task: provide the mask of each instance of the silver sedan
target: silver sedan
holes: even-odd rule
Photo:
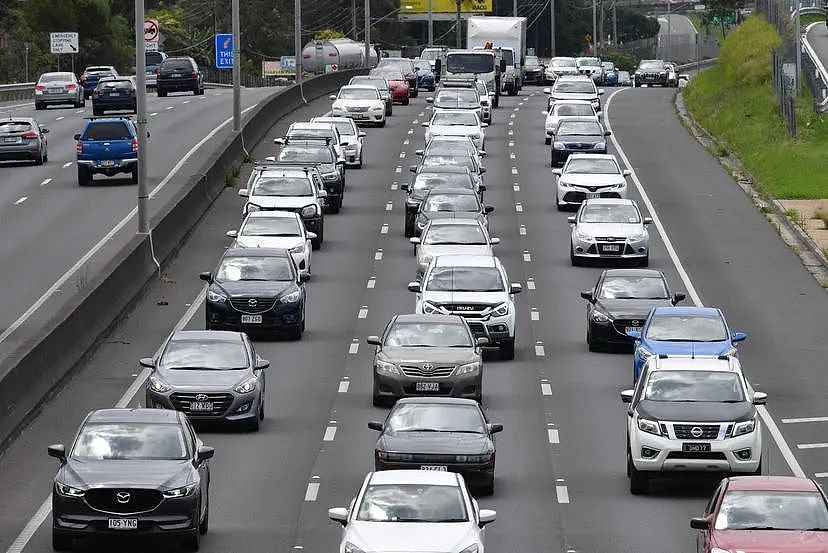
[[[49,105],[62,105],[71,104],[75,107],[81,107],[85,106],[85,95],[82,85],[74,73],[68,72],[52,72],[42,74],[35,86],[35,109],[40,110],[44,109]]]
[[[417,261],[417,280],[421,279],[426,269],[433,258],[442,255],[493,255],[492,246],[500,243],[500,238],[490,236],[485,226],[479,221],[475,219],[437,219],[429,222],[423,231],[422,236],[410,238],[410,242],[414,244]]]
[[[571,242],[570,255],[572,266],[579,265],[589,260],[631,261],[643,266],[648,266],[649,258],[649,234],[646,227],[653,221],[648,217],[643,217],[636,203],[629,199],[613,199],[603,198],[584,200],[577,214],[568,218],[571,228]]]

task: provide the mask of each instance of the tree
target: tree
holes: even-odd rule
[[[345,38],[345,33],[336,30],[328,28],[322,30],[318,32],[313,36],[314,40],[325,40],[338,39]]]
[[[708,14],[708,20],[715,18],[717,18],[721,26],[722,36],[726,36],[726,25],[725,21],[728,17],[732,17],[736,11],[744,7],[744,0],[709,0],[705,3]]]

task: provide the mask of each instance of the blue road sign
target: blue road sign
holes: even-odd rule
[[[294,56],[281,56],[281,65],[283,70],[288,71],[296,71],[296,61]]]
[[[233,34],[215,34],[215,67],[218,69],[222,69],[233,68]]]

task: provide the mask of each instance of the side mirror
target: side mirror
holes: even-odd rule
[[[482,528],[496,520],[496,511],[487,509],[482,509],[479,513],[479,527]]]
[[[424,150],[420,149],[419,149],[415,151],[415,155],[419,156],[423,156],[424,154]]]
[[[139,361],[139,365],[142,367],[151,369],[155,367],[155,362],[153,358],[141,358]]]
[[[487,205],[484,208],[485,213],[488,214],[493,212],[495,208],[493,207],[495,206]]]
[[[78,133],[77,133],[73,135],[73,137],[75,141],[79,141],[81,135]]]
[[[430,125],[430,123],[428,122],[425,122],[421,123],[421,126],[424,127],[429,127]]]
[[[409,282],[407,287],[410,292],[420,293],[422,290],[421,285],[419,282],[413,281]]]
[[[653,220],[651,217],[644,217],[643,222],[644,225],[647,225],[652,224]]]
[[[147,138],[151,138],[149,137],[151,136],[149,131],[147,131]]]
[[[379,431],[383,431],[383,423],[378,421],[369,421],[368,424],[368,428],[374,430]]]
[[[348,511],[344,508],[338,507],[336,508],[330,508],[328,511],[328,515],[330,519],[336,522],[339,522],[343,527],[347,525]]]
[[[312,232],[307,232],[307,239],[312,240],[314,240],[318,238],[318,236],[316,233]]]
[[[318,197],[323,198],[327,198],[328,196],[327,190],[321,189],[317,192]]]
[[[40,127],[40,132],[44,134],[48,134],[50,132],[48,128],[44,127]]]
[[[426,102],[430,104],[433,104],[434,100],[434,98],[432,97],[428,97],[427,99],[426,97]]]
[[[421,244],[421,239],[418,237],[411,237],[409,240],[410,243],[414,245],[418,245]]]
[[[203,272],[198,275],[200,279],[209,283],[212,283],[213,280],[211,272]]]
[[[765,405],[767,401],[767,394],[763,392],[754,392],[753,397],[753,404],[756,405]]]
[[[623,176],[626,177],[631,175],[631,170],[623,170],[622,173]]]
[[[483,150],[478,150],[478,156],[482,158],[487,157],[487,152]],[[488,127],[488,124],[486,123],[482,124],[486,127]]]
[[[641,331],[636,331],[631,330],[626,332],[626,335],[631,339],[635,340],[639,340],[641,337]]]
[[[706,530],[710,528],[710,521],[706,518],[691,518],[690,523],[690,527],[693,529],[702,530]]]
[[[489,344],[489,339],[486,337],[478,337],[476,340],[476,345],[479,347],[485,346]]]
[[[478,192],[482,193],[486,191],[487,189],[486,185],[481,184],[479,185],[478,186]]]
[[[282,145],[285,144],[285,140],[282,138],[276,138],[272,141],[276,144]]]
[[[337,98],[337,96],[335,95],[329,95],[329,99],[332,101],[335,101]]]
[[[591,302],[594,300],[593,294],[593,290],[584,290],[580,292],[580,296],[581,298]]]
[[[543,87],[543,93],[549,95],[551,95],[551,89],[549,87],[545,87],[544,89]]]
[[[674,293],[673,296],[672,301],[673,305],[677,304],[686,299],[686,294],[682,293]]]
[[[522,285],[518,283],[511,283],[510,286],[510,294],[518,294],[522,292]]]
[[[240,190],[239,188],[238,195],[241,197],[249,197],[249,189],[245,188],[241,188]]]
[[[613,133],[609,130],[605,130],[604,132],[604,136],[609,136]]]
[[[491,238],[490,241],[491,245],[497,245],[501,243],[501,239],[498,237],[493,237],[495,238]]]
[[[341,146],[345,146],[349,145],[349,142],[347,141],[341,141],[340,144]]]
[[[552,171],[552,173],[558,176],[561,176],[562,174],[562,168],[554,168]]]
[[[409,187],[410,188],[408,184],[404,183],[399,186],[399,189],[402,191],[409,191]]]
[[[575,224],[576,222],[576,217],[574,216],[568,216],[567,218],[567,222],[570,224]]]
[[[492,423],[488,425],[489,427],[489,431],[491,434],[498,433],[503,431],[503,425],[499,423]]]
[[[598,89],[598,94],[600,95],[604,95],[605,92],[604,89]]]
[[[309,272],[305,271],[301,271],[299,274],[299,282],[301,283],[305,283],[311,280],[311,275]]]
[[[747,334],[743,332],[736,332],[732,334],[731,339],[732,342],[739,342],[743,341],[747,338]]]
[[[255,365],[255,369],[257,370],[261,370],[268,369],[270,366],[270,361],[265,359],[257,358],[256,364]]]
[[[631,403],[634,394],[634,390],[630,389],[628,389],[620,392],[620,396],[623,403]]]
[[[276,157],[274,156],[267,156],[266,158],[265,156],[265,161],[271,162],[275,162],[276,161]]]
[[[358,137],[361,138],[363,138],[367,136],[367,133],[364,131],[359,131],[358,133]]]
[[[497,96],[496,95],[496,93],[492,91],[490,92],[488,92],[488,96],[493,97]]]
[[[479,174],[483,174],[487,172],[487,171],[486,167],[480,167],[479,170]]]
[[[487,123],[481,123],[480,126],[482,128],[486,128],[490,125]]]
[[[411,166],[409,166],[409,172],[414,173],[416,173],[417,169],[417,166],[413,165]]]
[[[689,78],[690,78],[688,74],[679,74],[678,77],[679,80],[688,80],[689,82]]]
[[[64,444],[54,444],[48,446],[47,449],[48,455],[61,461],[61,463],[66,463],[66,452]]]
[[[201,462],[205,461],[214,457],[215,450],[213,447],[201,445],[198,449],[196,456],[196,461]]]
[[[234,238],[234,239],[238,237],[238,231],[236,230],[229,230],[227,231],[226,231],[225,235],[230,238]]]
[[[366,338],[366,343],[370,345],[379,346],[381,346],[381,341],[379,337],[375,335],[371,335]]]

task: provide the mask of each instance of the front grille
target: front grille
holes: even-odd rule
[[[350,106],[347,108],[349,112],[367,112],[369,108],[366,106]]]
[[[176,393],[171,394],[170,398],[174,408],[188,415],[205,416],[219,416],[224,414],[233,402],[233,395],[228,393],[201,393],[197,392],[189,393]],[[211,402],[213,409],[210,411],[193,411],[190,405],[194,402]]]
[[[582,202],[587,199],[587,195],[585,192],[575,191],[569,191],[563,196],[563,201],[570,202]],[[610,191],[597,192],[599,198],[620,198],[620,194],[618,192]]]
[[[448,310],[453,312],[468,313],[478,313],[490,308],[492,306],[485,304],[443,304],[442,307]]]
[[[628,327],[640,329],[643,325],[644,321],[644,316],[640,319],[617,319],[612,322],[614,326],[616,331],[622,334],[625,334]]]
[[[686,424],[674,424],[673,427],[674,432],[677,439],[699,439],[710,440],[718,438],[720,429],[720,425],[716,424],[702,424],[698,425]],[[698,436],[694,436],[692,433],[692,428],[698,428],[702,430],[702,434]]]
[[[487,336],[485,326],[483,323],[477,322],[473,322],[467,321],[468,324],[475,338],[483,336]]]
[[[412,461],[426,464],[447,463],[456,463],[456,455],[436,454],[412,454]]]
[[[594,149],[594,143],[590,142],[569,142],[565,144],[566,149],[575,150],[579,150]]]
[[[674,451],[667,454],[667,459],[693,459],[716,460],[727,460],[726,455],[722,452],[692,452]]]
[[[134,488],[95,488],[85,491],[85,500],[90,507],[99,511],[126,515],[146,512],[154,509],[162,502],[162,495],[158,490]]]
[[[269,298],[241,298],[239,299],[231,299],[230,302],[233,308],[238,311],[247,314],[261,314],[271,310],[274,306],[277,300]]]
[[[447,366],[432,366],[432,368],[428,369],[423,368],[423,365],[413,366],[415,365],[401,365],[400,367],[402,371],[406,376],[411,377],[440,378],[444,378],[449,376],[453,373],[455,368],[453,365]]]

